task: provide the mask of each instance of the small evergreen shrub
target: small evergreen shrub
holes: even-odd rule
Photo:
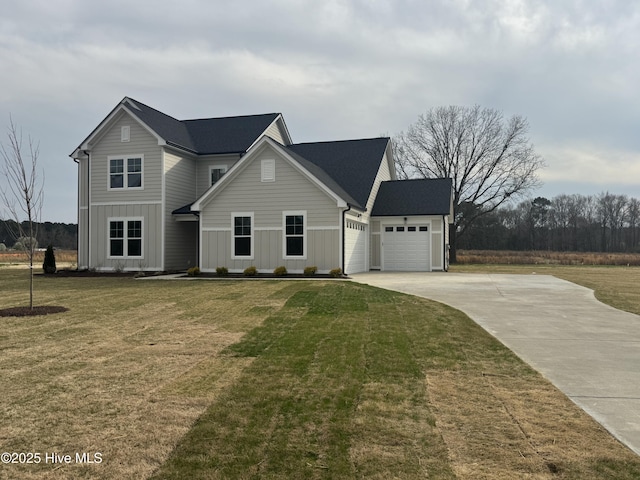
[[[312,276],[316,274],[318,269],[317,266],[309,266],[304,269],[304,275],[307,276]]]
[[[243,272],[245,276],[256,276],[258,272],[257,273],[257,268],[254,266],[249,266]]]
[[[52,245],[49,245],[45,252],[43,266],[43,270],[45,274],[55,274],[57,269],[56,267],[56,263],[54,251]]]
[[[196,266],[189,268],[187,271],[187,275],[193,277],[197,276],[201,274],[201,272],[198,266]]]
[[[216,274],[219,276],[227,276],[229,272],[228,273],[228,268],[223,266],[220,266],[216,268]]]
[[[335,268],[331,270],[330,269],[329,276],[333,278],[337,278],[342,276],[342,272],[341,268]]]
[[[284,276],[288,274],[287,270],[285,266],[278,266],[280,267],[276,267],[273,272],[275,276]]]

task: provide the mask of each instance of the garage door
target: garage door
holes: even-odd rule
[[[383,264],[382,269],[389,271],[430,271],[430,237],[427,225],[395,225],[393,226],[385,226],[383,234]]]
[[[346,223],[345,236],[345,273],[349,274],[354,273],[362,272],[366,271],[366,225],[348,221]]]

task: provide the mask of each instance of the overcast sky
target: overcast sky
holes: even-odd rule
[[[501,110],[506,117],[516,114],[529,119],[531,140],[548,165],[540,174],[545,186],[532,194],[550,197],[563,193],[597,194],[604,191],[640,197],[640,3],[628,0],[389,0],[318,1],[122,0],[5,0],[0,18],[0,126],[4,143],[9,117],[40,143],[40,160],[46,176],[44,220],[76,223],[76,164],[68,156],[123,97],[129,96],[179,119],[282,112],[294,142],[363,138],[398,134],[433,106],[476,104]]]

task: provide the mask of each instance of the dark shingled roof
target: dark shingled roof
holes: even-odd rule
[[[447,178],[445,179],[419,179],[382,182],[380,186],[372,212],[372,216],[396,216],[419,215],[449,215],[451,206],[452,180]]]
[[[179,208],[172,211],[172,214],[177,215],[181,215],[194,214],[194,212],[190,210],[193,203],[194,202],[189,203],[189,204]]]
[[[131,98],[126,98],[124,102],[132,112],[169,144],[201,155],[211,154],[241,153],[246,151],[267,128],[275,121],[279,114],[275,113],[255,115],[189,120],[180,121]]]
[[[382,159],[389,142],[389,138],[373,138],[375,139],[352,140],[295,144],[284,147],[298,156],[294,157],[299,161],[301,157],[317,168],[307,168],[336,193],[342,196],[342,191],[349,195],[343,199],[359,209],[365,208]],[[318,169],[325,174],[318,173]],[[335,189],[336,184],[340,189]],[[308,166],[301,162],[306,168]]]

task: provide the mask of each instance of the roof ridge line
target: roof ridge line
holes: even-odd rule
[[[236,115],[232,115],[220,117],[208,117],[178,120],[181,122],[192,122],[196,121],[217,120],[222,120],[236,118],[258,117],[262,116],[281,115],[283,114],[276,112],[272,112],[268,113],[254,114]]]
[[[121,103],[121,104],[125,104],[128,100],[128,102],[133,102],[133,104],[137,104],[141,105],[146,108],[154,111],[158,113],[174,120],[178,122],[182,121],[157,109],[137,100],[130,97],[126,96]],[[133,105],[139,110],[141,109],[136,106],[138,105]]]
[[[318,144],[339,143],[354,142],[363,141],[382,140],[386,140],[388,141],[392,138],[388,137],[371,137],[367,138],[348,139],[336,140],[328,140],[322,141],[304,142],[294,143],[290,145],[301,145]]]

